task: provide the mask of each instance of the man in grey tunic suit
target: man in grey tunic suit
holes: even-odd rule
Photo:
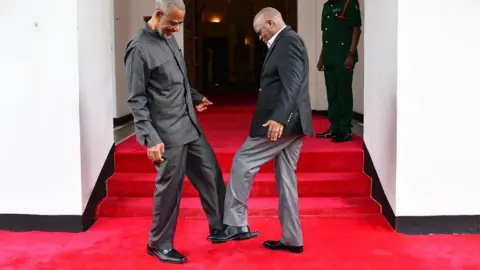
[[[179,209],[181,191],[185,173],[199,192],[202,205],[207,215],[211,236],[223,229],[222,225],[225,190],[225,184],[215,154],[205,138],[197,119],[194,108],[202,112],[211,102],[189,86],[184,59],[173,34],[178,31],[184,19],[185,6],[182,0],[156,0],[156,12],[133,37],[128,43],[125,55],[126,76],[130,95],[128,101],[134,119],[137,141],[147,147],[147,155],[152,160],[157,171],[155,185],[152,226],[150,232],[147,253],[163,261],[173,263],[182,263],[186,261],[185,257],[173,248],[173,241]]]
[[[268,45],[269,49],[262,70],[257,107],[252,121],[249,136],[235,156],[232,166],[225,202],[224,223],[227,227],[220,233],[208,238],[213,242],[225,242],[231,240],[243,240],[255,237],[258,233],[249,231],[247,216],[247,202],[253,179],[259,170],[260,166],[273,159],[275,163],[275,178],[279,199],[279,216],[282,229],[282,236],[280,241],[267,241],[263,243],[266,248],[276,250],[285,250],[295,253],[303,253],[303,240],[299,217],[297,183],[295,172],[304,136],[312,136],[312,120],[308,86],[309,61],[305,44],[299,35],[285,24],[280,13],[275,8],[265,8],[255,16],[253,26],[260,39]]]

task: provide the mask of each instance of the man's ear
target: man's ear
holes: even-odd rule
[[[163,17],[164,13],[162,10],[156,10],[154,14],[154,17],[157,22],[159,22],[162,17]]]

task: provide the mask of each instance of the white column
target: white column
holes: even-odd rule
[[[113,93],[115,88],[114,59],[114,21],[113,0],[78,0],[78,56],[80,99],[81,158],[82,172],[82,213],[86,206],[106,158],[113,144]]]
[[[397,215],[405,216],[454,215],[480,215],[480,176],[479,165],[480,141],[478,137],[480,131],[478,112],[480,97],[479,55],[480,41],[478,34],[480,1],[466,0],[455,6],[446,1],[426,0],[422,1],[402,0],[398,2],[398,65],[397,146]]]
[[[44,1],[30,0],[1,0],[0,35],[3,39],[0,43],[0,82],[1,86],[0,111],[2,118],[0,137],[0,213],[59,215],[78,215],[82,213],[80,147],[78,49],[77,20],[77,0],[51,0],[48,4]]]
[[[112,111],[113,69],[112,63],[113,55],[112,14],[111,3],[107,1],[83,0],[52,0],[48,2],[32,0],[17,1],[13,0],[3,0],[0,21],[0,35],[5,42],[0,42],[0,63],[1,85],[0,114],[4,117],[0,137],[0,213],[51,215],[82,215],[98,175],[113,142]]]
[[[364,139],[388,200],[395,213],[396,207],[396,168],[397,146],[397,26],[398,0],[390,1],[366,1],[364,30],[365,50],[364,57],[365,61],[364,94]]]
[[[480,98],[480,77],[478,73],[479,54],[474,52],[480,47],[480,39],[474,33],[478,32],[480,5],[479,1],[464,1],[459,5],[431,0],[424,1],[396,0],[387,3],[383,1],[366,1],[365,50],[365,125],[364,138],[387,196],[397,216],[480,215],[480,198],[477,193],[480,188],[479,156],[480,142],[476,137],[480,130],[478,123],[478,105]]]

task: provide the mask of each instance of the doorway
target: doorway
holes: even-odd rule
[[[187,14],[184,26],[184,54],[191,84],[202,93],[209,92],[209,95],[229,95],[235,93],[239,95],[250,95],[255,102],[259,85],[260,77],[264,59],[268,50],[266,46],[258,38],[252,27],[253,18],[258,11],[265,7],[272,6],[281,12],[285,22],[297,31],[297,0],[193,0],[185,0]]]
[[[229,68],[228,57],[229,57],[228,48],[229,42],[228,37],[205,37],[202,39],[202,43],[203,53],[202,51],[203,58],[202,65],[204,86],[210,87],[214,87],[225,86],[228,82],[228,72]]]
[[[264,61],[269,48],[260,40],[256,37],[254,47],[255,48],[254,53],[254,72],[256,86],[260,84],[260,82],[261,73]]]

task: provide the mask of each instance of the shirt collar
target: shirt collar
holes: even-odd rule
[[[156,36],[156,37],[160,36],[158,32],[152,29],[148,24],[148,22],[144,22],[143,28],[146,33],[152,36]]]
[[[273,35],[269,41],[267,43],[267,47],[270,48],[280,32],[286,28],[286,26],[284,26],[284,27],[280,29],[277,33]]]

